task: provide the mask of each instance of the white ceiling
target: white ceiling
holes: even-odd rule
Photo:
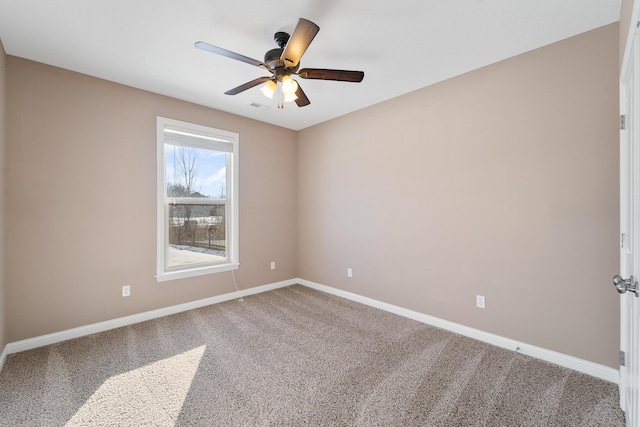
[[[0,0],[0,38],[8,54],[52,65],[296,130],[304,128],[525,52],[619,20],[621,0],[283,0],[273,2],[256,0]],[[266,51],[277,47],[273,39],[274,32],[284,30],[291,34],[300,16],[319,24],[320,31],[302,58],[301,68],[330,68],[365,71],[362,84],[298,79],[312,104],[301,109],[291,102],[281,111],[255,87],[235,96],[224,95],[224,91],[269,73],[262,69],[194,48],[193,43],[200,40],[260,60]],[[266,110],[249,106],[254,102],[269,106]]]

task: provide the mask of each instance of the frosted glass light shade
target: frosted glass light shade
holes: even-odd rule
[[[298,97],[295,93],[287,94],[285,92],[284,97],[284,102],[288,102],[295,101]]]
[[[298,83],[289,76],[284,76],[282,79],[282,89],[285,95],[295,94],[298,88]]]
[[[273,80],[269,80],[264,84],[260,90],[264,95],[270,99],[273,99],[273,97],[277,87],[275,82]]]

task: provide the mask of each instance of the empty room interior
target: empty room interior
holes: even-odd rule
[[[486,0],[418,2],[286,1],[277,4],[254,1],[127,2],[89,3],[3,0],[0,11],[0,425],[532,425],[625,425],[619,399],[621,300],[611,281],[620,269],[620,76],[634,8],[634,0],[513,2]],[[288,103],[286,85],[293,79],[297,98]],[[207,174],[214,158],[222,161],[216,173]],[[183,179],[190,162],[194,176]],[[272,82],[275,96],[264,96]]]

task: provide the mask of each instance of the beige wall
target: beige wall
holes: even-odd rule
[[[300,277],[527,343],[616,368],[619,343],[619,301],[610,279],[618,270],[619,195],[618,178],[618,27],[616,23],[487,67],[299,132],[298,140],[298,273]],[[486,310],[475,308],[475,295],[486,295]],[[346,269],[353,268],[353,278],[347,278]]]
[[[296,132],[67,71],[9,56],[7,70],[8,84],[7,190],[6,199],[8,338],[10,342],[92,323],[230,292],[235,290],[230,272],[160,283],[153,278],[156,270],[156,115],[202,124],[240,133],[240,267],[236,274],[239,287],[246,288],[296,277]],[[121,287],[125,284],[131,284],[131,297],[121,298]],[[270,261],[277,261],[277,270],[270,271]]]
[[[5,110],[6,88],[6,56],[1,40],[0,42],[0,353],[4,350],[5,346],[8,342],[7,336],[6,313],[5,281],[4,254],[4,244],[5,240],[4,233],[4,181],[5,169],[4,154],[6,129]]]

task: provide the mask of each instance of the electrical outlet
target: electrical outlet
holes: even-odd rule
[[[130,296],[130,285],[126,285],[122,286],[122,297],[126,297]]]
[[[477,295],[476,298],[476,307],[484,309],[485,307],[485,297],[480,295]]]
[[[273,261],[271,263],[271,270],[275,270],[276,268],[276,263],[277,262]]]
[[[349,268],[347,270],[347,277],[352,277],[352,270],[353,269]]]

